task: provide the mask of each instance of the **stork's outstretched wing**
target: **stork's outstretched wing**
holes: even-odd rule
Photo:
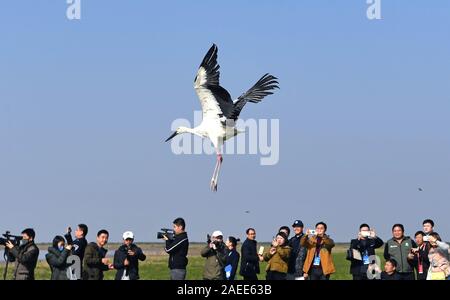
[[[214,43],[205,56],[198,70],[197,75],[194,81],[194,87],[201,103],[203,113],[203,117],[215,118],[219,119],[231,113],[234,108],[233,102],[229,93],[224,88],[219,85],[219,78],[220,74],[219,70],[220,66],[217,62],[217,56],[218,48]]]
[[[247,102],[257,103],[261,101],[265,96],[273,94],[273,89],[279,89],[277,78],[269,74],[266,74],[260,78],[257,83],[246,92],[241,95],[234,103],[233,110],[227,115],[226,115],[228,119],[236,120],[239,116],[240,112]]]

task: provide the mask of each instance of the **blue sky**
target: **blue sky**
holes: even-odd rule
[[[92,231],[87,237],[92,240],[96,231],[104,227],[110,230],[112,240],[117,241],[124,230],[134,230],[138,240],[154,241],[158,228],[170,226],[175,217],[184,216],[192,240],[202,241],[208,232],[219,229],[226,235],[243,236],[248,226],[256,227],[259,240],[269,240],[280,226],[299,218],[309,227],[322,220],[328,223],[330,235],[338,241],[347,241],[354,236],[360,223],[369,222],[385,240],[390,236],[390,226],[397,222],[403,222],[409,235],[420,229],[423,218],[433,218],[437,224],[436,230],[449,240],[450,160],[449,84],[450,78],[450,3],[446,1],[382,1],[382,20],[367,20],[365,0],[334,1],[130,1],[82,0],[81,20],[68,21],[65,1],[3,1],[0,5],[0,198],[2,208],[0,230],[18,231],[32,225],[38,232],[37,241],[48,241],[70,224],[87,223]],[[209,192],[209,182],[216,158],[211,155],[174,155],[164,140],[169,134],[172,121],[178,118],[193,119],[193,111],[200,108],[192,83],[199,63],[212,43],[218,44],[222,84],[235,97],[248,89],[262,74],[269,72],[279,77],[281,89],[258,105],[250,104],[244,108],[241,118],[280,119],[280,162],[274,166],[260,166],[258,155],[225,155],[217,194]]]

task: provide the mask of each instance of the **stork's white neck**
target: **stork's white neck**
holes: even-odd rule
[[[204,133],[199,126],[194,128],[190,128],[181,126],[178,130],[180,134],[181,133],[189,133],[197,135],[203,138],[204,137]]]

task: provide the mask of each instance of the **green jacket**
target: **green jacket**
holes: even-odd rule
[[[107,250],[99,247],[96,243],[92,242],[86,247],[84,255],[83,264],[83,280],[103,280],[103,271],[109,270],[108,266],[103,264],[102,261],[106,254]]]
[[[413,272],[412,261],[408,260],[408,255],[410,252],[411,248],[415,248],[416,246],[415,242],[409,237],[405,236],[400,244],[392,238],[392,239],[388,240],[385,245],[385,249],[384,254],[385,259],[393,259],[397,262],[397,266],[396,271],[402,273],[409,273]]]
[[[206,258],[205,266],[204,267],[203,278],[207,280],[225,280],[224,268],[226,261],[227,256],[225,244],[221,243],[223,244],[215,250],[211,248],[207,245],[203,248],[201,252],[201,256]]]
[[[269,252],[265,253],[263,257],[265,261],[268,261],[268,264],[266,268],[266,271],[274,271],[282,273],[287,273],[288,271],[288,267],[289,257],[292,249],[288,246],[278,246],[277,245],[275,254],[270,254]]]

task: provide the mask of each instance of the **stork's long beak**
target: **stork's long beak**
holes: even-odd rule
[[[170,137],[165,140],[165,142],[167,142],[173,138],[177,135],[178,135],[178,132],[176,131],[174,131]]]

